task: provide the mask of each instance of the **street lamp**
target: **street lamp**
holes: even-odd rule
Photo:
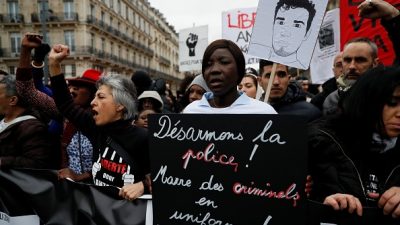
[[[46,43],[50,42],[49,41],[46,34],[47,32],[47,27],[46,20],[48,17],[48,11],[46,6],[46,2],[48,5],[48,0],[39,0],[39,1],[41,5],[40,16],[41,26],[41,30],[43,38],[43,42]],[[48,65],[47,57],[45,57],[44,61],[45,65],[43,69],[44,71],[44,82],[47,86],[49,78],[48,75],[48,69],[47,65]]]

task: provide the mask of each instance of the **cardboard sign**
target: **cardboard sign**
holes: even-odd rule
[[[333,68],[333,62],[335,57],[340,51],[340,12],[338,8],[326,12],[325,16],[319,32],[318,41],[312,57],[312,60],[310,66],[310,71],[311,79],[313,84],[321,84],[334,76],[332,68]]]
[[[259,59],[254,57],[247,54],[250,41],[251,37],[252,30],[254,25],[256,14],[256,8],[241,8],[239,9],[235,9],[223,12],[222,15],[222,38],[230,40],[236,43],[242,51],[245,57],[246,64],[254,64],[259,62]]]
[[[304,126],[301,118],[296,117],[273,115],[242,115],[154,114],[149,117],[150,152],[153,186],[153,218],[154,224],[165,225],[193,224],[272,225],[293,224],[300,225],[305,224],[306,217],[304,188],[306,177],[306,148]]]
[[[197,27],[189,28],[180,30],[179,35],[179,69],[181,72],[186,71],[201,71],[203,54],[208,45],[208,26],[201,26]]]
[[[294,1],[278,0],[260,0],[257,9],[257,15],[251,38],[248,54],[288,66],[301,69],[308,69],[316,42],[320,26],[322,22],[328,0],[298,0]]]

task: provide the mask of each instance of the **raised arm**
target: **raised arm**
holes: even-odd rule
[[[61,118],[61,115],[58,111],[54,101],[51,97],[40,91],[35,88],[34,83],[32,76],[31,61],[31,53],[32,49],[37,47],[41,45],[41,38],[36,34],[31,33],[27,33],[22,40],[21,47],[21,52],[19,62],[19,66],[17,70],[16,77],[16,87],[19,95],[23,98],[29,103],[37,109],[46,114],[50,117],[57,119]]]
[[[64,75],[61,68],[61,63],[65,58],[69,56],[69,48],[65,45],[58,44],[53,46],[49,54],[49,70],[54,99],[57,107],[61,114],[76,126],[86,136],[90,139],[92,143],[95,143],[94,134],[97,129],[91,112],[75,104],[69,91],[66,83]]]
[[[400,11],[395,7],[389,3],[385,1],[381,0],[372,0],[370,1],[363,1],[358,7],[360,16],[365,18],[376,19],[381,19],[381,23],[382,25],[388,33],[390,39],[393,45],[393,49],[394,49],[396,57],[392,65],[400,65]]]

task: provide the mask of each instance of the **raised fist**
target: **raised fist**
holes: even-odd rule
[[[190,32],[189,36],[186,41],[186,45],[188,46],[189,50],[189,55],[190,57],[195,56],[195,46],[197,45],[198,39],[198,35],[191,33]]]
[[[34,53],[33,60],[40,63],[44,61],[45,56],[49,53],[51,49],[49,45],[47,43],[43,43],[34,49]]]
[[[65,58],[69,56],[69,47],[65,45],[59,44],[55,44],[57,45],[54,45],[49,54],[49,58],[50,64],[53,63],[61,63]]]
[[[42,41],[42,36],[36,33],[31,33],[29,32],[25,34],[21,42],[22,49],[23,48],[28,49],[29,51],[34,48],[36,48],[41,45]]]

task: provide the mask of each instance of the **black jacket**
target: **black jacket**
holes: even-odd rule
[[[116,121],[100,127],[95,124],[92,113],[74,104],[71,96],[68,91],[66,83],[63,75],[51,77],[52,86],[54,93],[54,98],[57,106],[60,112],[89,138],[93,144],[93,165],[92,174],[95,185],[104,186],[111,185],[121,187],[126,183],[136,183],[144,180],[146,174],[150,174],[150,168],[148,146],[148,135],[145,129],[131,125],[131,121],[125,120]],[[109,136],[112,139],[123,148],[133,161],[133,166],[114,148],[106,141]]]
[[[306,94],[296,82],[291,82],[288,86],[287,90],[284,96],[277,102],[270,102],[271,106],[279,113],[277,114],[296,115],[303,116],[307,122],[313,121],[321,116],[321,111],[316,107],[310,103],[306,101]]]
[[[395,147],[384,153],[373,152],[372,149],[371,139],[365,139],[359,128],[350,125],[350,122],[339,116],[336,115],[315,121],[309,125],[308,131],[309,169],[314,183],[312,189],[311,198],[321,202],[329,195],[337,193],[343,193],[350,194],[360,199],[363,206],[371,206],[376,207],[376,203],[368,200],[367,195],[368,174],[373,170],[378,175],[381,194],[392,186],[400,186],[400,147],[398,142]]]

